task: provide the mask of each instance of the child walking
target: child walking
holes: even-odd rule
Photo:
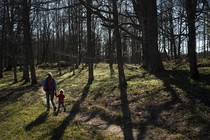
[[[61,104],[63,106],[64,110],[65,113],[66,111],[66,109],[64,105],[64,97],[65,99],[64,91],[62,88],[57,96],[57,94],[54,95],[58,98],[59,105],[58,103],[58,113],[60,109]]]

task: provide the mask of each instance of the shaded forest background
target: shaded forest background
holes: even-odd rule
[[[158,137],[172,137],[186,139],[209,139],[209,69],[204,67],[198,71],[199,64],[209,67],[210,27],[210,1],[203,0],[111,0],[4,0],[0,2],[0,85],[1,116],[2,124],[1,129],[5,128],[0,134],[6,138],[16,136],[28,139],[41,135],[40,140],[49,136],[56,139],[72,136],[93,139],[100,135],[91,129],[84,127],[82,131],[71,130],[71,128],[82,124],[74,121],[80,114],[90,118],[99,115],[101,119],[111,124],[118,125],[123,134],[123,138],[127,140],[134,140],[133,129],[138,130],[137,139]],[[65,86],[67,106],[69,110],[68,114],[57,116],[44,112],[40,114],[44,107],[38,94],[33,94],[39,92],[39,85],[33,85],[46,76],[47,71],[53,71],[59,88]],[[46,132],[46,124],[49,125],[51,121],[61,122],[48,127],[49,132]],[[203,58],[204,63],[198,63],[198,57]],[[10,129],[11,136],[4,133]],[[163,128],[167,130],[162,133]],[[70,122],[74,124],[69,126]],[[164,135],[170,133],[169,136]]]
[[[123,66],[124,63],[140,64],[150,72],[155,73],[163,72],[164,68],[161,61],[187,58],[189,61],[190,77],[193,79],[199,79],[199,74],[197,68],[197,57],[205,57],[209,55],[210,37],[210,2],[206,0],[160,0],[156,1],[150,0],[126,0],[128,1],[118,0],[111,1],[103,0],[86,0],[61,0],[50,1],[46,0],[5,0],[0,2],[0,58],[0,77],[3,78],[3,71],[13,69],[14,73],[14,82],[18,82],[17,75],[17,69],[23,71],[22,79],[26,82],[31,81],[34,85],[36,82],[36,75],[35,66],[56,66],[60,69],[61,66],[69,66],[71,71],[75,69],[81,64],[88,64],[89,70],[89,78],[88,82],[90,83],[94,80],[93,63],[106,62],[110,64],[110,72],[113,72],[112,63],[118,63],[119,79],[120,85],[126,85]]]

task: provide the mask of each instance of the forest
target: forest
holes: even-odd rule
[[[1,0],[0,5],[0,97],[1,117],[0,136],[4,139],[12,139],[16,138],[23,139],[80,139],[135,140],[149,139],[160,140],[178,140],[199,139],[206,140],[210,139],[210,34],[210,1],[206,0]],[[42,83],[48,72],[52,73],[57,85],[57,91],[64,89],[67,113],[45,111],[46,107],[46,98]],[[58,104],[55,96],[55,103]]]

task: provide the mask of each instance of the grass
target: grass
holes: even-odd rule
[[[87,68],[80,67],[75,71],[75,75],[66,68],[62,68],[62,76],[55,68],[47,69],[37,68],[37,80],[39,84],[34,86],[28,84],[24,84],[20,81],[14,85],[13,82],[12,72],[4,72],[4,78],[0,80],[0,135],[1,139],[12,139],[16,138],[21,140],[30,139],[64,139],[87,140],[119,140],[123,139],[123,132],[119,133],[117,131],[123,129],[125,115],[122,111],[123,103],[121,103],[120,92],[118,85],[117,65],[114,65],[115,73],[110,75],[108,64],[102,63],[95,65],[94,73],[95,79],[91,85],[87,85],[88,75]],[[138,65],[125,64],[125,71],[126,79],[128,84],[127,89],[127,97],[130,114],[132,121],[133,136],[137,139],[150,139],[161,140],[165,139],[176,140],[200,139],[204,140],[210,139],[210,86],[210,79],[209,75],[210,71],[207,60],[199,60],[199,70],[201,79],[197,81],[193,81],[188,78],[189,73],[185,61],[179,63],[175,61],[169,62],[164,64],[167,69],[166,73],[159,75],[151,75]],[[67,113],[61,112],[54,114],[52,110],[46,113],[46,109],[43,91],[41,89],[41,80],[45,78],[48,71],[52,72],[56,80],[58,90],[64,88],[66,97],[65,102]],[[18,72],[18,79],[21,79],[22,72]]]

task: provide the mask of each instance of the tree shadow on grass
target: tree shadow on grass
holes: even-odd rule
[[[120,94],[121,104],[122,116],[123,114],[122,123],[122,127],[121,127],[123,131],[124,137],[125,140],[134,140],[133,133],[133,127],[132,123],[131,114],[129,107],[129,103],[127,95],[127,86],[123,87],[120,87]]]
[[[137,136],[137,139],[142,140],[140,139],[144,139],[146,131],[146,127],[150,125],[154,125],[159,127],[163,127],[158,122],[159,114],[160,116],[161,112],[173,109],[173,105],[183,102],[181,100],[174,89],[168,81],[169,80],[166,80],[162,77],[166,77],[161,75],[156,75],[159,79],[163,80],[164,86],[169,93],[170,93],[171,99],[163,104],[157,105],[148,105],[146,108],[149,114],[149,117],[144,121],[139,124],[139,132]]]
[[[172,71],[167,71],[168,73],[172,78],[168,79],[170,80],[170,84],[172,84],[181,89],[186,93],[186,97],[190,100],[191,104],[193,105],[197,102],[203,103],[204,104],[209,107],[210,107],[210,90],[207,88],[205,86],[210,84],[210,75],[200,74],[200,79],[196,81],[192,81],[189,77],[189,72],[185,70],[170,70]]]
[[[32,128],[40,125],[46,121],[48,117],[49,111],[46,111],[44,112],[38,116],[35,120],[28,124],[25,128],[26,131],[30,131]]]
[[[210,134],[210,130],[208,126],[209,124],[209,120],[205,114],[202,113],[204,112],[209,112],[210,104],[210,92],[209,88],[206,88],[206,85],[209,85],[210,81],[210,75],[200,73],[200,79],[196,81],[191,80],[189,77],[189,73],[188,71],[178,70],[175,70],[167,72],[174,78],[170,80],[170,83],[181,89],[186,93],[185,98],[188,98],[187,102],[183,101],[186,109],[186,107],[187,107],[192,115],[192,116],[186,119],[188,125],[193,126],[198,128],[203,131],[202,132],[198,134],[198,133],[193,136],[190,135],[194,135],[192,131],[191,130],[191,134],[188,133],[189,137],[191,138],[195,137],[199,139],[209,139],[210,137],[209,132]]]
[[[22,96],[26,93],[32,90],[33,91],[39,90],[37,89],[39,88],[36,84],[35,86],[33,85],[26,85],[28,86],[24,86],[13,88],[9,88],[8,86],[8,88],[4,90],[0,90],[0,102],[2,103],[9,102],[7,101],[12,102],[13,102]]]
[[[171,99],[162,104],[158,105],[148,105],[146,108],[149,114],[149,117],[144,121],[139,124],[139,130],[138,139],[144,139],[147,131],[147,126],[152,125],[156,126],[160,128],[166,129],[173,134],[178,133],[183,133],[183,135],[187,135],[189,138],[193,138],[194,136],[191,137],[194,131],[189,129],[189,132],[185,133],[177,131],[175,127],[177,127],[176,126],[165,124],[161,124],[158,120],[159,117],[160,119],[160,114],[164,111],[172,111],[175,104],[180,104],[182,109],[185,110],[185,109],[190,111],[193,117],[187,118],[184,120],[189,124],[187,125],[192,125],[199,124],[199,127],[202,131],[209,132],[205,134],[209,134],[210,130],[208,130],[207,124],[209,124],[209,121],[202,117],[202,115],[198,112],[197,112],[195,108],[198,104],[198,103],[202,103],[207,106],[210,107],[210,91],[206,88],[204,86],[205,84],[209,83],[209,79],[210,77],[201,79],[197,82],[192,82],[189,78],[189,72],[187,71],[179,70],[175,70],[171,71],[166,71],[166,75],[156,75],[156,77],[163,81],[166,91],[171,94],[170,95]],[[187,102],[182,100],[176,90],[170,85],[174,85],[176,88],[180,88],[186,94],[184,98],[186,98],[190,101]],[[196,134],[195,137],[201,139],[205,139],[209,135],[205,135],[201,133],[202,134]],[[201,74],[201,77],[208,77],[206,76]],[[200,85],[199,83],[204,83],[204,85],[202,84]]]
[[[61,139],[63,134],[64,134],[64,132],[70,123],[76,116],[79,112],[80,111],[80,107],[81,103],[85,100],[88,94],[90,86],[88,83],[84,88],[83,91],[81,98],[74,104],[70,112],[69,113],[69,114],[63,121],[60,126],[59,126],[53,130],[52,134],[51,139],[56,140]]]

